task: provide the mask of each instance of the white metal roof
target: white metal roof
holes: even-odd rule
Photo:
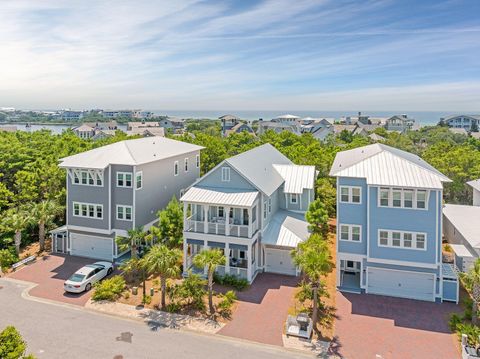
[[[467,247],[461,244],[449,244],[449,245],[457,256],[462,257],[473,257],[473,256],[470,252]]]
[[[275,118],[276,119],[300,119],[300,117],[294,115],[288,114],[283,114],[285,115],[281,115]]]
[[[60,167],[67,168],[81,168],[102,169],[111,164],[133,165],[137,165],[151,162],[203,149],[203,147],[184,142],[156,136],[138,139],[121,141],[94,149],[61,159]]]
[[[256,199],[259,192],[257,191],[243,191],[221,188],[191,187],[180,199],[181,201],[216,205],[229,205],[243,207],[251,207]]]
[[[274,169],[273,164],[286,165],[294,164],[289,159],[271,145],[269,144],[262,145],[225,160],[225,162],[232,166],[239,174],[243,176],[253,185],[268,196],[270,196],[284,181],[281,175]]]
[[[316,175],[314,166],[304,166],[291,164],[289,165],[280,165],[274,164],[273,166],[283,178],[285,182],[284,193],[295,193],[299,194],[303,193],[303,189],[313,189]]]
[[[449,179],[429,164],[416,155],[378,143],[362,147],[337,153],[330,172],[330,176],[344,177],[365,178],[368,185],[401,186],[419,188],[430,188],[439,189],[443,188],[442,182],[450,182]]]
[[[480,179],[476,179],[478,180],[473,180],[466,183],[469,185],[474,189],[478,191],[480,191]]]
[[[279,246],[285,247],[296,248],[299,243],[304,241],[309,237],[308,224],[303,215],[298,213],[288,212],[284,210],[279,210],[272,218],[267,228],[263,234],[262,241],[263,244]]]
[[[472,206],[462,205],[446,204],[443,209],[443,214],[452,224],[455,228],[473,248],[480,248],[480,227],[478,224],[480,217],[480,206]]]

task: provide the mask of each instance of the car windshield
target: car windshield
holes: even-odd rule
[[[98,264],[92,264],[90,265],[86,265],[85,267],[96,269],[99,268],[101,269],[106,268],[102,265]]]
[[[75,273],[75,274],[72,275],[69,279],[69,281],[76,282],[81,282],[85,277],[85,275]]]

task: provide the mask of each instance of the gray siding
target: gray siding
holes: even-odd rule
[[[105,169],[103,187],[91,186],[76,184],[73,183],[71,178],[67,175],[67,191],[68,195],[67,198],[68,202],[67,207],[67,224],[69,225],[101,229],[108,230],[109,226],[108,220],[109,216],[108,197],[108,188],[109,184],[108,169]],[[73,216],[73,202],[77,202],[103,205],[103,219],[87,218]]]
[[[190,153],[142,165],[136,167],[136,172],[143,172],[143,188],[135,191],[135,226],[143,226],[157,219],[157,212],[165,207],[174,195],[179,200],[181,191],[191,186],[200,175],[200,169],[196,167],[196,156],[200,151],[195,151]],[[177,160],[179,164],[179,174],[174,177],[174,164]],[[188,157],[188,172],[185,172],[184,161]]]
[[[242,176],[233,168],[225,163],[220,166],[207,175],[199,182],[199,186],[211,187],[228,188],[240,189],[249,190],[258,190],[253,186]],[[222,167],[230,167],[230,181],[226,182],[222,182]]]
[[[118,205],[133,206],[133,188],[129,188],[117,187],[116,179],[117,177],[117,172],[131,172],[133,176],[133,166],[119,165],[111,165],[112,187],[112,193],[111,197],[112,229],[128,230],[133,228],[133,221],[119,220],[116,219],[116,206]],[[132,180],[134,186],[134,176]]]

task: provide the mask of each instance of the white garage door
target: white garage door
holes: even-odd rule
[[[270,272],[291,275],[296,275],[296,268],[292,262],[292,259],[289,250],[265,248],[266,262],[266,271]]]
[[[382,269],[369,267],[367,271],[368,289],[368,293],[407,298],[429,301],[434,301],[434,291],[435,285],[434,274],[402,271],[398,270]]]
[[[98,259],[102,259],[112,261],[112,239],[107,239],[93,236],[71,233],[70,236],[71,241],[71,245],[70,254],[73,255],[86,257]]]

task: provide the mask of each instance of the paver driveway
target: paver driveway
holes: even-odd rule
[[[245,291],[237,293],[239,301],[238,306],[233,315],[232,319],[219,333],[223,335],[245,339],[263,343],[283,346],[282,335],[289,308],[293,302],[294,291],[299,279],[295,277],[266,273],[261,273],[257,277],[251,287]]]
[[[397,298],[364,294],[363,295],[337,292],[336,297],[337,314],[338,318],[335,325],[335,335],[339,344],[338,352],[344,357],[349,359],[366,358],[379,358],[386,359],[395,358],[408,359],[413,358],[430,359],[452,359],[460,357],[455,337],[451,333],[447,325],[449,313],[460,310],[457,305],[449,303],[433,303]]]
[[[97,260],[72,256],[68,256],[57,254],[51,254],[42,258],[37,258],[36,262],[30,264],[21,268],[17,271],[9,275],[10,278],[31,282],[39,284],[30,290],[29,294],[33,296],[82,306],[88,301],[91,296],[91,291],[78,294],[72,294],[64,292],[63,287],[63,282],[67,279],[76,271],[84,265],[93,263]]]

